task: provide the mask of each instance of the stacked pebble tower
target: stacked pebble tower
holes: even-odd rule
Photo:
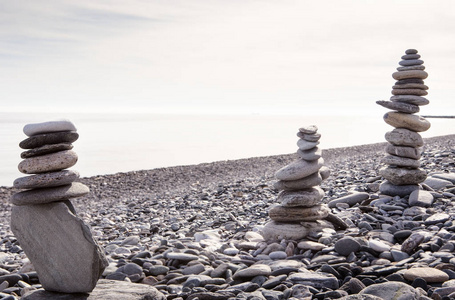
[[[428,88],[424,83],[423,79],[426,79],[428,75],[419,54],[417,50],[409,48],[401,58],[400,65],[392,76],[397,81],[393,87],[391,101],[377,101],[376,103],[393,111],[386,113],[383,118],[386,123],[396,128],[386,133],[385,138],[389,144],[387,146],[385,150],[387,154],[382,161],[387,166],[380,169],[380,174],[387,180],[379,186],[381,193],[393,196],[404,196],[408,195],[413,191],[419,189],[419,183],[423,182],[427,176],[425,171],[419,168],[421,164],[419,160],[422,152],[423,140],[419,132],[423,132],[429,129],[431,124],[423,117],[416,115],[420,110],[420,106],[429,104],[429,101],[423,97],[427,95]]]
[[[11,228],[21,246],[33,265],[38,274],[41,283],[45,290],[68,293],[89,292],[93,290],[107,263],[104,253],[92,237],[89,226],[76,216],[75,210],[69,199],[85,195],[89,192],[89,188],[81,183],[75,182],[79,177],[78,172],[66,169],[72,167],[79,160],[77,155],[72,149],[72,143],[76,141],[79,136],[73,123],[67,120],[27,124],[23,130],[28,137],[18,145],[23,149],[28,149],[20,154],[24,160],[18,166],[20,172],[33,175],[19,178],[14,181],[14,187],[20,189],[27,189],[13,195],[11,199],[13,205],[11,217]]]
[[[315,125],[300,128],[297,136],[300,138],[297,143],[299,148],[297,152],[299,159],[284,167],[276,172],[275,176],[278,180],[274,185],[275,188],[281,191],[276,199],[280,204],[273,207],[269,210],[269,216],[272,220],[272,222],[267,223],[263,230],[263,235],[266,240],[289,239],[300,239],[306,236],[312,231],[316,231],[324,227],[330,227],[320,220],[326,219],[330,212],[326,205],[321,203],[325,193],[319,186],[323,180],[329,176],[330,172],[328,168],[323,166],[324,161],[321,155],[321,149],[317,147],[321,136],[317,131],[318,129]]]

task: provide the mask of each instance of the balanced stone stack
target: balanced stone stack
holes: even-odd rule
[[[380,174],[387,180],[379,186],[381,193],[393,196],[404,196],[408,195],[413,191],[419,189],[419,183],[423,182],[427,176],[425,171],[419,168],[421,164],[419,160],[422,152],[423,140],[419,132],[424,132],[430,128],[430,123],[424,118],[415,114],[420,111],[420,106],[430,104],[426,97],[428,88],[424,83],[423,79],[426,79],[428,75],[416,49],[408,49],[402,57],[398,71],[392,74],[392,77],[397,80],[392,89],[392,96],[389,101],[377,101],[376,103],[393,111],[386,113],[383,118],[386,123],[396,128],[384,136],[389,143],[385,150],[387,154],[382,160],[387,166],[380,169]]]
[[[269,211],[269,215],[272,221],[266,224],[263,229],[263,235],[266,240],[293,239],[301,239],[313,232],[331,226],[322,220],[326,218],[330,212],[329,208],[321,202],[325,193],[319,186],[323,180],[327,178],[330,173],[328,168],[323,166],[324,161],[321,155],[321,151],[318,146],[321,135],[317,132],[318,128],[313,125],[306,127],[300,128],[297,136],[300,138],[297,143],[299,148],[297,152],[299,159],[277,171],[275,175],[278,180],[274,185],[276,189],[281,190],[277,198],[280,205],[273,206]]]
[[[14,188],[27,189],[13,195],[10,201],[14,204],[11,214],[11,228],[13,232],[38,274],[40,282],[46,290],[67,293],[86,293],[92,291],[107,264],[104,254],[92,236],[89,226],[76,216],[75,210],[69,199],[85,195],[89,192],[89,187],[74,181],[79,178],[78,172],[64,169],[72,167],[77,161],[78,157],[72,149],[72,143],[77,140],[79,136],[73,123],[66,120],[31,124],[24,126],[24,132],[28,137],[18,145],[23,149],[28,149],[20,155],[24,159],[18,166],[20,172],[33,175],[19,178],[14,181]]]

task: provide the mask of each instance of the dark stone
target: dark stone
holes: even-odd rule
[[[395,274],[391,274],[385,277],[386,280],[391,281],[406,282],[406,280],[404,278],[401,274],[399,274],[393,273]]]
[[[426,291],[428,290],[428,286],[426,281],[422,278],[419,277],[419,278],[414,279],[414,280],[411,285],[415,288],[419,287]]]
[[[408,84],[411,83],[424,84],[424,81],[421,79],[414,78],[411,78],[407,79],[402,79],[395,82],[396,85]]]
[[[58,151],[71,150],[73,147],[73,145],[68,143],[59,143],[61,144],[56,144],[46,145],[26,151],[22,152],[21,154],[21,158],[24,158],[22,159],[43,155],[58,152]]]
[[[23,149],[32,149],[40,147],[46,145],[64,143],[72,143],[77,140],[79,136],[77,132],[72,132],[66,131],[68,132],[59,132],[43,134],[33,136],[26,139],[19,143],[19,147]]]

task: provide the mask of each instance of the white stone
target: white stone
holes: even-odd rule
[[[49,122],[36,123],[28,124],[24,126],[23,131],[27,136],[31,136],[39,134],[55,132],[66,131],[77,131],[76,127],[75,126],[71,121],[63,119],[64,120],[48,121]]]

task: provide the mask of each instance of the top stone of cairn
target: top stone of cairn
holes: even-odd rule
[[[49,133],[65,131],[77,131],[76,127],[75,126],[71,121],[63,119],[64,120],[48,121],[49,122],[36,123],[28,124],[24,126],[23,131],[28,137],[32,136],[45,133]]]

